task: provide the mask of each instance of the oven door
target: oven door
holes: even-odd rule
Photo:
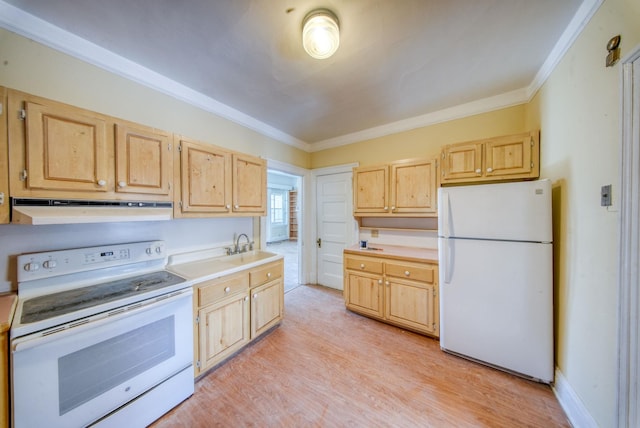
[[[181,293],[162,300],[153,299],[107,317],[66,329],[46,335],[38,333],[14,339],[11,343],[13,406],[14,427],[60,427],[85,426],[110,413],[191,365],[193,360],[192,291],[189,287]]]

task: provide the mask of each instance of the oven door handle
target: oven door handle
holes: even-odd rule
[[[67,336],[73,334],[77,334],[126,317],[132,316],[184,298],[191,298],[193,294],[192,288],[189,287],[173,293],[168,297],[161,296],[145,301],[130,305],[124,308],[117,308],[107,312],[89,317],[60,326],[43,331],[16,338],[11,340],[11,352],[14,353],[26,350]]]

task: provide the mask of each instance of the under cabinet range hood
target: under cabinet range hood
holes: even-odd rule
[[[11,203],[12,208],[11,217],[11,222],[15,224],[41,225],[62,224],[92,223],[156,221],[168,220],[172,219],[173,206],[171,202],[127,201],[105,201],[58,199],[38,199],[12,198]]]

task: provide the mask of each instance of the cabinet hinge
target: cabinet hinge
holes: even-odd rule
[[[201,364],[199,360],[197,361],[196,362],[196,367],[199,368],[201,367]]]
[[[436,297],[437,294],[435,289],[433,289],[433,297]]]
[[[198,324],[199,324],[200,319],[199,316],[195,318],[195,323]]]
[[[179,201],[179,207],[182,208],[183,206],[183,202],[181,201]]]
[[[172,144],[170,143],[168,143],[168,151],[171,151],[172,149]]]
[[[533,168],[534,167],[534,163],[532,162],[531,161],[530,167]]]
[[[3,105],[4,104],[0,103],[0,115],[2,114],[3,110]]]
[[[20,171],[19,177],[20,181],[25,181],[27,179],[28,175],[27,171],[25,168],[21,173]]]
[[[181,152],[182,150],[182,144],[179,144],[177,150],[178,148],[178,152]]]
[[[445,157],[445,153],[443,151],[441,154],[441,157],[444,161]]]
[[[19,112],[19,119],[21,120],[25,120],[26,118],[26,111],[25,109],[21,109]]]
[[[534,142],[532,138],[530,140],[530,146],[533,147],[534,146]]]
[[[0,192],[0,205],[4,205],[4,192]]]
[[[435,332],[436,328],[436,324],[435,321],[432,325],[432,328]]]

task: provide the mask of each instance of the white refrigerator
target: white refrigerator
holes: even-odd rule
[[[439,188],[438,246],[440,265],[440,345],[443,350],[541,382],[550,383],[553,379],[553,303],[552,250],[551,184],[549,180]]]

